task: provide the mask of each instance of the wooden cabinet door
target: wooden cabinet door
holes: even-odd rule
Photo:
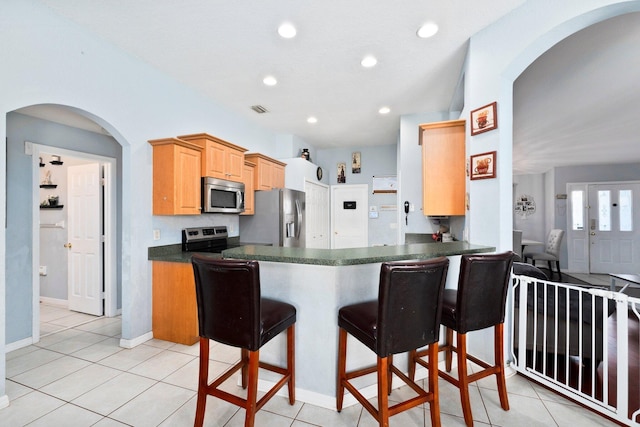
[[[255,203],[254,184],[254,180],[255,164],[248,162],[244,162],[244,168],[243,173],[245,188],[245,211],[240,215],[253,215],[255,212]]]
[[[422,145],[423,175],[423,214],[436,216],[465,215],[465,196],[466,184],[465,165],[466,161],[465,146],[465,120],[455,120],[421,125],[420,141]]]
[[[284,188],[285,186],[285,167],[278,164],[273,164],[273,169],[272,176],[273,180],[272,183],[272,188]]]
[[[176,176],[174,181],[176,194],[175,203],[175,214],[199,214],[201,206],[201,189],[200,174],[198,173],[201,162],[201,152],[177,145],[176,149],[175,166]]]
[[[152,328],[154,338],[186,345],[194,345],[199,339],[196,296],[195,291],[195,283],[192,264],[188,263],[164,262],[152,261]]]
[[[222,179],[226,179],[226,160],[225,162],[226,152],[225,147],[208,140],[205,147],[204,158],[205,160],[202,164],[202,176],[213,177]]]
[[[243,175],[245,165],[244,164],[244,152],[230,148],[227,148],[227,152],[225,153],[226,163],[226,172],[227,174],[226,179],[233,181],[240,182],[244,182]]]
[[[153,147],[153,215],[193,215],[200,214],[200,180],[201,150],[198,146],[172,138],[148,141]]]
[[[273,174],[273,164],[265,159],[258,159],[256,170],[257,170],[255,180],[255,190],[272,190]]]

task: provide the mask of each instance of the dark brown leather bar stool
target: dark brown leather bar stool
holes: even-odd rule
[[[440,351],[445,351],[445,364],[447,373],[451,371],[452,351],[457,353],[458,380],[445,372],[439,371],[441,377],[458,387],[460,391],[464,417],[467,426],[473,426],[473,421],[468,388],[470,383],[491,375],[496,377],[501,407],[505,410],[509,410],[505,378],[505,365],[503,344],[506,297],[511,275],[514,253],[510,251],[501,254],[479,255],[462,255],[457,291],[448,288],[444,292],[442,315],[442,323],[445,327],[445,345],[440,347]],[[494,366],[466,353],[466,333],[494,326]],[[427,350],[421,350],[410,354],[410,378],[414,372],[416,363],[431,368],[430,364],[420,358],[427,354]],[[467,359],[483,367],[482,371],[467,375]],[[457,345],[453,346],[453,331],[457,332]]]
[[[209,394],[246,409],[245,427],[253,426],[256,412],[288,382],[289,403],[293,405],[295,401],[294,348],[294,330],[296,319],[296,308],[287,303],[261,297],[259,266],[256,261],[214,259],[194,254],[192,258],[196,287],[200,342],[199,376],[198,393],[195,426],[203,426],[206,399]],[[209,339],[241,349],[241,360],[211,383],[208,382],[209,353]],[[259,361],[259,349],[277,335],[287,330],[287,367],[283,368]],[[257,401],[258,367],[283,375],[282,377],[261,399]],[[219,386],[239,370],[241,370],[242,388],[248,388],[246,399],[221,390]]]
[[[439,330],[442,296],[449,262],[446,257],[423,261],[383,263],[381,267],[378,299],[342,307],[338,315],[339,338],[337,393],[337,411],[342,410],[345,387],[382,426],[389,426],[389,417],[426,402],[430,402],[432,425],[440,425],[438,390],[437,364],[429,371],[428,392],[411,380],[393,365],[392,355],[429,345],[429,355],[437,360]],[[377,365],[346,373],[346,356],[347,332],[377,354]],[[377,372],[378,386],[378,406],[377,410],[352,384],[351,379]],[[395,374],[416,392],[417,397],[388,407],[388,396],[391,392],[391,374]]]

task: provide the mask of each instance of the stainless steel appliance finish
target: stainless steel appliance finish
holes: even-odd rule
[[[305,192],[289,189],[275,189],[277,190],[255,192],[255,214],[251,216],[240,216],[240,233],[244,240],[259,242],[284,247],[305,247]]]
[[[240,213],[244,212],[244,196],[245,188],[244,183],[230,181],[209,177],[202,177],[202,213]]]
[[[227,248],[227,239],[228,235],[226,226],[216,226],[210,227],[187,228],[182,230],[182,248],[183,252],[213,252],[218,253]]]

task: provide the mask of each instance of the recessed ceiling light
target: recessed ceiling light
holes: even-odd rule
[[[382,107],[377,111],[381,114],[387,114],[391,111],[390,108],[385,106],[386,107]]]
[[[417,36],[421,38],[428,38],[433,36],[437,33],[439,28],[438,25],[432,22],[429,22],[424,24],[419,28],[417,32]]]
[[[317,118],[313,116],[309,116],[311,117],[308,117],[307,122],[311,124],[317,123]]]
[[[361,62],[361,65],[366,68],[370,68],[376,65],[377,64],[377,60],[374,56],[370,55],[368,55],[363,58]]]
[[[267,76],[263,78],[263,83],[268,86],[274,86],[277,84],[277,80],[275,77],[271,76]]]
[[[278,27],[278,32],[281,37],[288,39],[295,37],[297,33],[296,29],[293,25],[293,24],[287,22],[282,24]]]

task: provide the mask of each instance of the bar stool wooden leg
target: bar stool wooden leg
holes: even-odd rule
[[[345,329],[339,328],[339,339],[338,362],[337,387],[336,398],[336,404],[337,410],[339,413],[342,409],[344,393],[344,382],[346,379],[345,373],[346,371],[346,355],[347,337],[347,333]]]
[[[288,386],[289,402],[292,406],[295,402],[295,324],[288,328],[287,333],[287,369],[290,375]]]
[[[389,427],[389,418],[388,395],[387,393],[389,388],[388,380],[390,369],[389,371],[388,357],[382,358],[377,356],[378,395],[378,421],[380,427]]]
[[[452,360],[453,344],[453,329],[445,327],[445,344],[444,348],[445,352],[445,367],[447,373],[451,371]]]
[[[392,391],[392,378],[393,372],[392,374],[391,366],[393,366],[393,355],[389,355],[387,359],[388,359],[387,367],[388,365],[387,374],[387,382],[388,386],[387,391],[387,395],[390,395]]]
[[[196,427],[201,427],[203,424],[207,396],[209,357],[209,339],[201,337],[199,345],[199,373],[196,415],[194,425]]]
[[[433,399],[429,402],[430,406],[431,422],[432,426],[440,426],[441,424],[440,418],[439,401],[438,378],[438,368],[437,364],[439,351],[437,342],[429,345],[428,352],[428,391],[433,394]],[[415,363],[410,363],[413,367],[415,372]]]
[[[241,359],[242,363],[241,374],[241,385],[243,389],[247,389],[248,362],[249,364],[249,350],[242,348],[241,349]]]
[[[463,410],[463,413],[466,425],[470,427],[473,426],[473,417],[470,403],[469,388],[469,381],[467,369],[467,359],[466,338],[466,334],[457,333],[457,353],[458,375],[458,380],[462,406]]]
[[[416,360],[418,356],[417,354],[417,350],[413,350],[409,351],[408,356],[408,377],[413,381],[415,380],[415,376],[416,364],[417,364]]]
[[[258,372],[259,364],[259,350],[255,351],[249,351],[248,379],[245,423],[245,427],[253,427],[255,421],[257,393]]]
[[[502,409],[509,411],[509,406],[505,376],[505,362],[503,345],[504,333],[504,324],[502,323],[496,325],[494,331],[494,344],[495,358],[496,366],[500,369],[496,372],[497,386]]]

